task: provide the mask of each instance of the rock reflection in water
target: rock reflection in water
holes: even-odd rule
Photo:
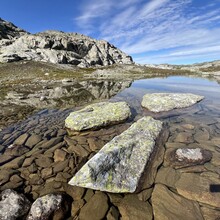
[[[56,84],[52,86],[46,86],[46,88],[35,93],[26,94],[28,93],[9,92],[6,97],[6,100],[4,104],[10,104],[12,103],[18,105],[26,105],[33,106],[38,108],[47,107],[54,107],[58,106],[61,107],[65,107],[70,105],[73,106],[77,106],[97,99],[101,100],[104,99],[108,99],[113,96],[120,92],[131,85],[131,81],[122,81],[102,80],[96,81],[98,80],[92,80],[90,81],[83,81],[79,82],[71,81],[63,81],[62,83]]]

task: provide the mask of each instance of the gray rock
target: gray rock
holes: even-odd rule
[[[143,117],[135,123],[128,129],[108,143],[92,158],[88,161],[70,181],[69,184],[105,191],[118,193],[119,192],[133,192],[135,191],[140,178],[144,170],[146,164],[150,157],[155,145],[155,141],[162,128],[162,122],[155,120],[151,117]]]
[[[148,94],[144,95],[141,105],[149,110],[153,112],[157,112],[168,111],[174,109],[188,107],[200,101],[205,97],[201,96],[188,93],[151,93],[153,94]]]
[[[157,220],[188,220],[199,220],[203,219],[199,205],[196,201],[192,201],[184,198],[172,192],[166,187],[160,184],[156,184],[156,185],[152,194],[152,203],[154,215],[154,219]]]
[[[19,28],[10,22],[4,20],[0,18],[0,40],[4,39],[8,39],[4,41],[3,41],[7,46],[13,38],[17,38],[23,35],[28,34],[29,33]]]
[[[75,131],[80,131],[89,129],[93,129],[113,124],[116,124],[125,121],[131,114],[130,109],[127,103],[125,102],[117,102],[113,103],[107,102],[100,102],[102,103],[93,104],[89,105],[81,110],[70,113],[70,115],[66,118],[65,122],[65,126],[69,129]]]
[[[81,34],[73,33],[66,33],[58,31],[49,31],[38,33],[33,35],[23,31],[12,24],[4,21],[0,19],[0,30],[2,30],[0,36],[0,41],[2,38],[5,40],[0,42],[0,62],[10,62],[22,60],[45,61],[43,62],[59,63],[77,65],[80,67],[88,67],[97,65],[102,66],[110,65],[115,63],[120,64],[133,64],[132,58],[115,47],[111,44],[103,40],[96,40]],[[9,40],[4,39],[11,39]]]
[[[212,156],[212,155],[211,151],[200,148],[179,148],[171,151],[167,154],[166,153],[165,158],[166,164],[169,164],[169,166],[176,168],[188,167],[189,166],[205,164],[207,162],[211,160]]]
[[[49,219],[50,216],[56,211],[60,209],[62,201],[62,196],[58,194],[57,195],[53,194],[49,194],[47,195],[46,195],[37,199],[32,205],[30,211],[28,215],[27,220],[36,220]]]
[[[3,220],[15,220],[19,218],[23,217],[27,214],[30,207],[30,203],[26,197],[24,195],[20,194],[20,195],[16,192],[15,191],[10,189],[7,189],[3,191],[0,196],[1,200],[0,201],[0,219]]]

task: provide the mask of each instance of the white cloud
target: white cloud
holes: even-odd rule
[[[97,0],[91,1],[85,0],[82,5],[81,15],[75,19],[84,32],[88,28],[95,37],[107,40],[114,44],[122,50],[136,57],[136,62],[144,59],[142,54],[146,53],[153,58],[145,61],[158,59],[162,61],[179,60],[184,59],[188,56],[197,58],[206,54],[206,56],[220,53],[220,48],[218,44],[220,33],[220,28],[216,28],[216,24],[220,24],[220,7],[217,7],[217,1],[210,3],[204,1],[202,7],[194,6],[194,0],[148,0],[147,2],[143,0],[112,1],[106,0]],[[167,49],[169,53],[162,55]],[[156,53],[158,55],[152,55]]]

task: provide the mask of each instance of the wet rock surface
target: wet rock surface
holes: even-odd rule
[[[212,192],[211,187],[214,186],[219,186],[220,182],[219,175],[212,175],[212,173],[206,173],[205,171],[204,176],[201,174],[194,174],[188,173],[182,174],[180,178],[176,183],[176,188],[178,193],[183,196],[191,200],[196,200],[196,201],[216,207],[220,208],[220,198],[217,192]]]
[[[203,219],[200,208],[198,203],[184,198],[176,194],[169,190],[166,186],[159,184],[157,184],[154,188],[154,190],[152,194],[152,203],[154,215],[154,218],[158,220],[172,220],[176,219],[181,220],[189,219],[190,220],[198,220]]]
[[[197,165],[204,164],[212,159],[212,155],[211,151],[202,149],[203,148],[180,148],[169,151],[165,154],[165,158],[166,164],[169,164],[169,166],[177,168],[187,167]]]
[[[0,158],[1,162],[0,173],[0,191],[13,187],[16,191],[24,193],[32,203],[38,198],[45,195],[63,192],[71,197],[71,207],[62,203],[63,211],[56,212],[54,219],[78,218],[84,207],[95,215],[88,207],[99,207],[101,215],[104,219],[153,219],[160,219],[161,213],[165,213],[168,219],[173,219],[174,213],[181,219],[178,214],[187,207],[190,209],[195,206],[194,213],[190,211],[183,214],[190,218],[196,214],[195,219],[215,219],[219,217],[219,189],[220,143],[219,139],[220,131],[220,125],[219,108],[216,102],[211,103],[204,100],[200,105],[195,105],[189,108],[166,113],[154,114],[155,118],[168,124],[167,131],[166,145],[162,144],[155,158],[151,158],[147,167],[148,172],[144,179],[143,189],[129,195],[122,193],[111,193],[101,192],[102,196],[92,199],[99,191],[69,185],[68,182],[86,162],[94,156],[101,148],[115,137],[121,134],[131,126],[131,121],[93,131],[76,132],[73,136],[68,136],[65,130],[64,123],[65,119],[74,109],[44,110],[19,123],[10,126],[0,131]],[[212,158],[204,164],[190,164],[186,167],[171,167],[170,158],[165,156],[170,153],[183,148],[207,150],[211,152]],[[138,116],[134,113],[135,121],[144,116],[151,114],[147,111],[136,108]],[[140,102],[136,100],[132,107],[140,106]],[[63,213],[68,213],[65,218],[59,218]],[[178,207],[179,213],[175,213],[177,209],[172,212],[173,208]],[[162,189],[158,190],[157,185],[162,185]],[[14,143],[18,139],[21,145]],[[168,200],[174,203],[162,203]],[[105,204],[102,209],[101,203]],[[156,208],[157,203],[160,209]],[[41,158],[45,160],[44,164]]]
[[[114,138],[111,142],[107,143],[93,158],[88,161],[70,181],[69,184],[105,191],[117,193],[124,192],[134,192],[136,189],[140,178],[155,146],[155,143],[158,136],[162,129],[162,122],[155,120],[151,117],[143,117],[133,124],[130,128]]]
[[[168,111],[173,109],[182,108],[188,107],[202,100],[204,97],[201,96],[188,93],[153,93],[151,94],[146,94],[143,98],[141,105],[146,108],[153,112],[159,112]]]
[[[86,107],[78,111],[73,112],[66,118],[65,122],[65,126],[69,129],[73,131],[81,131],[91,129],[95,129],[106,126],[119,123],[125,121],[131,114],[130,109],[127,103],[125,102],[117,102],[113,103],[107,102],[103,102],[101,103],[93,104]]]

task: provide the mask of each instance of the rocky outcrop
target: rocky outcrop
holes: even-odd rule
[[[94,129],[107,126],[110,125],[119,123],[124,121],[131,115],[130,108],[126,102],[117,102],[113,103],[107,102],[101,102],[103,103],[98,103],[89,105],[81,110],[70,113],[70,115],[66,118],[65,123],[66,128],[67,128],[73,131],[81,131],[90,129]]]
[[[108,143],[93,157],[82,167],[70,181],[69,184],[105,191],[117,193],[122,192],[134,192],[136,189],[147,162],[149,159],[155,145],[155,141],[159,134],[162,128],[162,122],[155,120],[151,117],[143,117],[135,123],[127,130],[113,139]]]
[[[3,220],[14,220],[19,218],[19,219],[23,217],[27,214],[30,207],[30,203],[27,198],[23,195],[19,195],[16,191],[9,189],[5,189],[0,195],[1,200],[0,201],[0,219]]]
[[[13,39],[5,43],[0,42],[0,62],[10,62],[22,60],[45,61],[43,62],[59,63],[76,65],[80,67],[87,67],[99,65],[100,66],[105,66],[110,65],[116,63],[129,64],[133,64],[132,58],[121,51],[111,44],[106,41],[102,40],[96,40],[81,34],[73,33],[66,33],[58,31],[46,31],[41,33],[33,34],[29,34],[26,32],[22,32],[22,30],[10,23],[5,22],[4,20],[0,20],[0,25],[5,28],[0,28],[0,37],[8,39]],[[7,23],[7,25],[3,24]]]
[[[153,112],[157,112],[168,111],[174,109],[188,107],[200,101],[205,97],[201,96],[188,93],[151,93],[153,94],[148,94],[144,95],[141,105],[149,110]]]
[[[17,38],[23,35],[27,34],[29,33],[17,27],[13,24],[10,22],[8,22],[0,18],[0,40],[6,39],[9,40],[13,40],[11,39]],[[6,40],[5,42],[7,42]],[[9,42],[11,41],[7,41]]]

